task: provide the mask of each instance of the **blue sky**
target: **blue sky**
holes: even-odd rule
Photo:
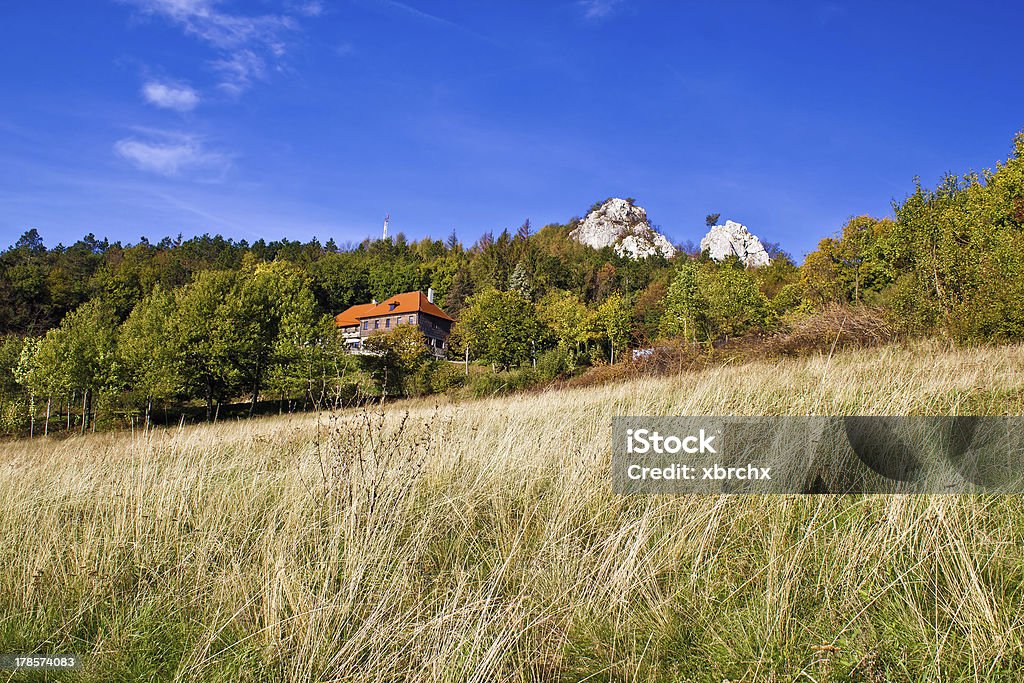
[[[672,241],[700,240],[709,211],[741,222],[800,257],[853,214],[888,214],[891,200],[911,192],[914,175],[932,185],[944,171],[989,168],[1009,153],[1013,134],[1024,126],[1024,76],[1018,41],[1024,10],[1018,3],[772,3],[585,0],[432,2],[388,0],[92,0],[88,1],[5,3],[0,12],[0,242],[4,247],[29,227],[37,227],[48,244],[69,243],[88,232],[123,241],[216,231],[236,238],[356,241],[378,232],[383,215],[390,212],[392,230],[444,238],[453,229],[468,243],[484,231],[565,221],[606,196],[635,197]]]

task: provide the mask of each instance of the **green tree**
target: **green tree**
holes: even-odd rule
[[[632,310],[625,298],[620,295],[616,294],[607,298],[599,307],[597,313],[598,321],[604,337],[608,342],[611,362],[614,363],[616,358],[625,350],[629,341],[631,326]]]
[[[518,293],[527,299],[531,299],[533,292],[532,278],[526,265],[523,261],[519,261],[509,277],[509,289]]]
[[[316,340],[319,318],[315,312],[315,301],[297,268],[284,261],[247,267],[235,280],[234,285],[220,308],[224,346],[227,358],[242,388],[250,394],[250,415],[264,386],[266,375],[279,365],[286,364],[302,355],[302,349]]]
[[[146,401],[145,422],[149,425],[153,401],[169,401],[183,390],[182,368],[183,356],[181,349],[174,344],[173,327],[176,314],[174,295],[158,287],[136,305],[120,328],[118,336],[118,354],[124,367],[130,388]]]
[[[456,345],[469,348],[471,356],[482,359],[502,368],[513,367],[529,360],[534,350],[540,326],[533,305],[517,292],[503,292],[492,289],[470,297],[455,328],[458,333]]]
[[[706,295],[708,303],[708,316],[711,333],[709,340],[722,336],[726,338],[739,336],[748,332],[767,331],[772,321],[772,312],[768,301],[758,287],[755,276],[750,270],[737,266],[721,265],[712,270],[706,284]]]
[[[282,396],[294,397],[303,394],[315,405],[321,406],[330,400],[335,406],[342,400],[347,378],[352,366],[352,357],[345,353],[333,318],[325,314],[310,329],[302,318],[290,317],[284,321],[277,351],[278,361],[268,371],[266,382],[267,390]],[[293,323],[299,323],[294,329]]]
[[[678,336],[689,341],[708,338],[711,334],[709,311],[709,303],[702,289],[706,282],[702,280],[701,265],[695,260],[685,260],[678,267],[665,296],[663,311],[659,326],[659,334],[667,337]]]
[[[840,266],[842,261],[840,244],[835,238],[824,238],[819,243],[817,250],[808,254],[801,268],[801,278],[808,296],[818,305],[844,301],[847,288]]]
[[[0,434],[15,434],[22,430],[28,417],[28,403],[23,384],[19,381],[22,377],[20,367],[23,350],[27,340],[12,334],[0,336]]]
[[[318,302],[323,310],[335,314],[355,304],[368,302],[371,297],[368,281],[368,272],[365,260],[360,252],[327,253],[311,265],[309,271],[311,287]]]
[[[51,299],[47,279],[49,255],[37,230],[33,228],[25,232],[11,248],[0,255],[0,330],[7,331],[42,333],[52,322]]]
[[[730,338],[750,332],[767,330],[773,322],[773,313],[768,301],[758,286],[756,275],[734,259],[720,264],[687,262],[680,266],[666,296],[661,328],[662,335],[677,335],[695,341],[711,342],[721,337]]]
[[[84,304],[66,316],[57,328],[50,330],[30,354],[30,359],[26,359],[26,371],[30,384],[35,384],[36,388],[49,394],[72,388],[82,391],[82,430],[85,430],[98,413],[101,401],[112,399],[125,385],[123,368],[117,353],[117,321],[113,310],[102,302],[94,300]],[[33,382],[32,377],[41,378]]]
[[[409,379],[430,357],[430,352],[426,342],[426,338],[417,325],[399,325],[388,331],[379,331],[368,336],[363,343],[363,348],[367,355],[360,356],[368,372],[378,384],[384,396],[405,393]]]
[[[229,341],[231,320],[224,318],[222,307],[227,299],[232,296],[238,276],[235,272],[209,270],[198,273],[194,280],[175,293],[175,316],[171,326],[171,340],[181,359],[182,378],[186,395],[204,399],[206,404],[206,416],[209,421],[214,415],[214,404],[221,402],[239,388],[240,382],[237,370],[231,362],[232,356]]]
[[[537,307],[538,318],[554,338],[558,346],[577,357],[595,340],[599,332],[599,317],[574,295],[563,291],[553,291],[544,297]]]

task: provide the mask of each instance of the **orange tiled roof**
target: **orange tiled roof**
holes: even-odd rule
[[[450,321],[455,321],[436,305],[428,301],[425,295],[418,291],[405,293],[393,296],[378,304],[358,304],[350,307],[335,317],[336,326],[341,327],[358,326],[361,319],[398,314],[421,312]],[[394,309],[390,304],[395,304]]]
[[[396,314],[420,312],[451,321],[455,321],[437,306],[427,300],[427,297],[421,292],[409,292],[393,296],[385,300],[370,310],[359,315],[360,319]],[[393,308],[390,304],[396,304]]]
[[[368,304],[358,304],[352,306],[335,316],[335,322],[337,327],[343,327],[358,326],[360,317],[368,311],[376,307],[372,302]]]

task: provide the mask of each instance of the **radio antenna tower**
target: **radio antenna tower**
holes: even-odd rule
[[[390,215],[391,214],[387,214],[384,219],[383,224],[383,229],[382,240],[387,240],[388,236],[388,226]]]

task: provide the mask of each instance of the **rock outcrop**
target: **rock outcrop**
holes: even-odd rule
[[[612,247],[621,256],[639,259],[659,254],[667,258],[674,257],[676,250],[666,237],[651,227],[644,209],[624,199],[611,198],[589,213],[577,227],[568,234],[570,238],[597,249]]]
[[[712,259],[720,262],[730,256],[736,255],[747,267],[758,267],[767,265],[771,262],[769,256],[760,240],[743,225],[727,219],[725,225],[714,225],[700,243],[701,252],[707,251]]]

